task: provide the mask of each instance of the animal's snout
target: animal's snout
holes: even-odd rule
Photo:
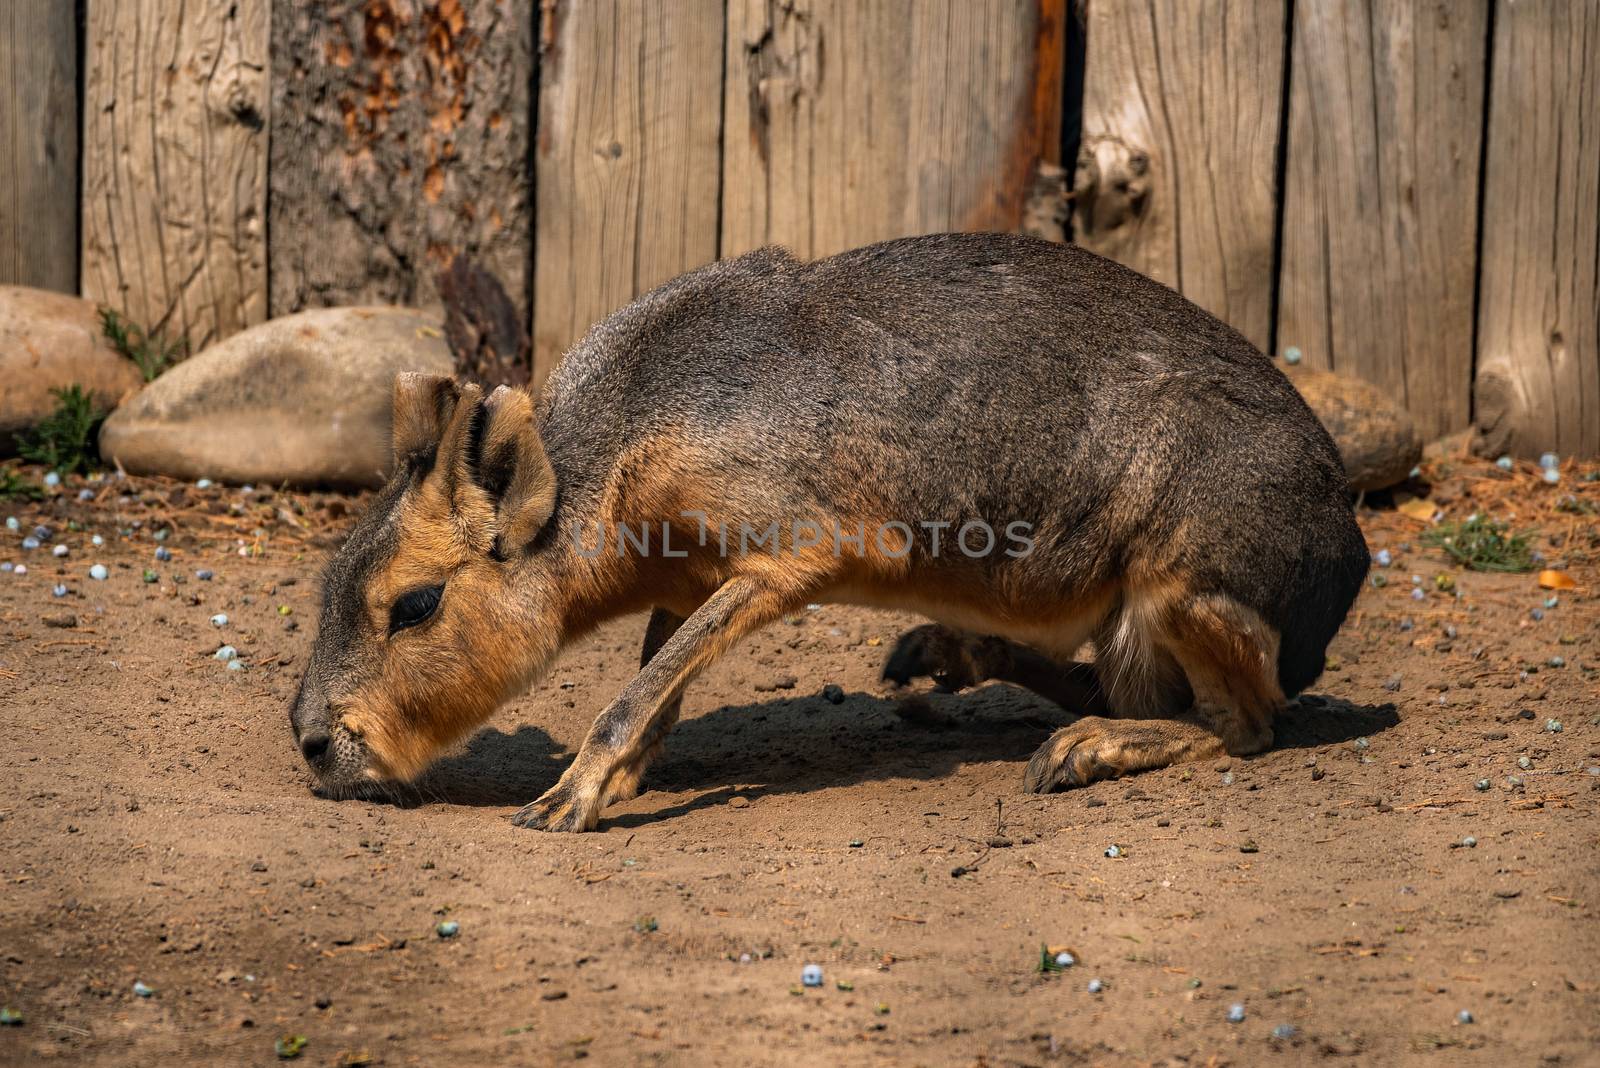
[[[300,740],[300,749],[308,765],[316,771],[323,771],[331,753],[331,737],[325,730],[313,729],[304,734]]]

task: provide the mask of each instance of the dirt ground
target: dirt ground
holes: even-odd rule
[[[1280,719],[1277,748],[1257,758],[1177,767],[1044,798],[1020,793],[1023,762],[1069,713],[1004,685],[933,697],[915,718],[877,680],[883,654],[912,619],[826,606],[773,626],[690,688],[682,722],[638,800],[608,811],[597,834],[558,837],[513,828],[508,816],[554,781],[591,720],[634,671],[642,619],[620,620],[563,657],[552,674],[427,776],[408,805],[323,800],[311,795],[285,716],[315,628],[318,566],[358,501],[143,480],[71,481],[43,502],[0,501],[21,529],[0,531],[0,560],[27,565],[0,575],[0,879],[0,1001],[23,1021],[0,1029],[0,1062],[270,1065],[281,1036],[303,1036],[307,1064],[987,1064],[1299,1064],[1344,1057],[1361,1064],[1600,1064],[1600,609],[1600,485],[1570,466],[1552,488],[1533,469],[1461,462],[1430,467],[1432,500],[1457,520],[1477,508],[1539,532],[1534,544],[1579,587],[1551,593],[1530,575],[1465,572],[1416,540],[1426,524],[1376,500],[1362,513],[1371,546],[1393,554],[1330,650],[1330,671]],[[1076,965],[1040,973],[1041,946],[1072,951]],[[212,659],[223,642],[239,649],[243,670]],[[53,527],[40,550],[20,541],[39,522]],[[806,964],[822,967],[822,987],[800,985]]]

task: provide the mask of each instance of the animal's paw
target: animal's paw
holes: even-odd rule
[[[594,829],[599,820],[599,806],[591,802],[586,804],[577,792],[564,783],[559,783],[538,799],[519,810],[511,820],[517,826],[554,832],[575,833]]]
[[[1089,716],[1058,730],[1038,749],[1028,763],[1024,779],[1024,790],[1030,793],[1045,793],[1082,786],[1098,780],[1115,777],[1125,771],[1122,759],[1124,746],[1118,736],[1126,725],[1101,717]]]
[[[882,674],[884,680],[903,686],[920,677],[930,677],[942,691],[954,692],[973,686],[991,677],[993,673],[977,654],[982,651],[958,632],[938,624],[926,624],[914,628],[901,635],[886,660]]]

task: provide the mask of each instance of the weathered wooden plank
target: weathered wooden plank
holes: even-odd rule
[[[947,230],[1013,230],[1019,226],[1039,162],[1059,156],[1061,71],[1066,0],[874,0],[729,0],[727,33],[721,251],[724,257],[776,242],[804,257],[815,257],[895,236]]]
[[[1600,7],[1586,0],[1537,0],[1513,3],[1501,1],[1496,8],[1485,186],[1475,418],[1484,452],[1535,455],[1547,450],[1589,456],[1600,454]]]
[[[177,6],[162,0],[88,0],[86,32],[82,249],[82,292],[173,338],[185,337],[194,349],[264,318],[266,311],[266,220],[268,0],[193,0]]]
[[[1408,408],[1425,438],[1464,428],[1470,417],[1478,189],[1489,0],[1323,0],[1295,6],[1277,348],[1299,347],[1309,364],[1352,374],[1383,387]]]
[[[1075,179],[1074,240],[1174,288],[1234,326],[1263,350],[1270,345],[1277,204],[1276,171],[1281,115],[1287,0],[1240,3],[1224,0],[1123,0],[1089,4],[1082,140]]]
[[[534,6],[520,0],[280,0],[273,7],[273,130],[271,176],[271,306],[275,316],[315,306],[368,303],[434,304],[438,299],[436,275],[459,252],[493,272],[516,302],[527,303],[532,251],[529,167]]]
[[[0,7],[0,284],[26,285],[72,293],[78,292],[78,124],[77,39],[73,5],[55,0],[10,0]]]
[[[721,0],[682,0],[673,4],[643,4],[625,0],[591,0],[580,4],[545,4],[541,32],[539,119],[536,158],[537,218],[535,295],[533,325],[536,377],[540,382],[563,353],[594,322],[642,291],[717,256],[717,198],[724,7]]]

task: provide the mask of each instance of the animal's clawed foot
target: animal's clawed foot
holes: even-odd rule
[[[576,790],[564,783],[559,783],[538,799],[522,808],[513,816],[512,821],[516,826],[561,833],[574,833],[592,830],[598,824],[599,806],[583,803]]]
[[[882,674],[884,680],[903,686],[920,677],[930,677],[940,689],[953,692],[968,688],[995,676],[994,665],[987,663],[986,649],[981,639],[975,642],[959,632],[938,624],[926,624],[910,629],[900,636],[885,662]]]
[[[1077,787],[1131,772],[1224,755],[1225,750],[1219,738],[1194,723],[1181,720],[1120,720],[1088,715],[1054,733],[1032,756],[1025,772],[1024,789],[1031,793],[1044,793]]]

